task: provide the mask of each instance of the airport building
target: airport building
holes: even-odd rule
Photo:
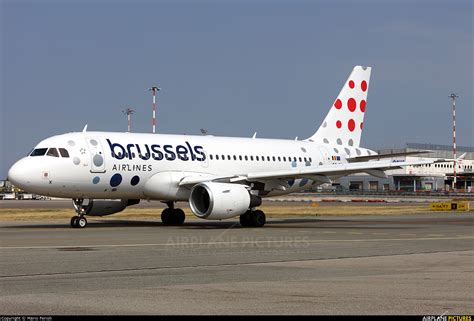
[[[410,166],[395,170],[387,171],[387,178],[379,178],[366,174],[360,174],[352,175],[341,178],[334,184],[344,190],[363,191],[447,191],[452,189],[452,185],[454,174],[454,162],[446,162],[426,165]],[[442,159],[453,159],[453,153],[452,146],[445,145],[423,144],[407,143],[405,148],[401,149],[394,149],[376,150],[380,154],[404,152],[409,152],[421,150],[430,150],[430,153],[411,156],[393,157],[394,160],[414,161]],[[466,192],[474,192],[474,147],[458,147],[457,158],[466,152],[464,159],[456,164],[456,190]]]

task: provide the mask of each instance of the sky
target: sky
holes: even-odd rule
[[[27,154],[41,139],[66,132],[81,131],[86,123],[91,131],[127,131],[127,120],[122,111],[128,107],[135,109],[132,119],[132,132],[151,132],[152,98],[148,89],[155,84],[162,89],[158,94],[158,133],[199,134],[202,127],[212,135],[250,137],[257,131],[257,137],[295,139],[306,139],[317,130],[353,67],[363,65],[373,67],[361,142],[361,146],[375,149],[404,147],[406,142],[452,144],[452,115],[450,93],[457,92],[457,145],[474,146],[473,81],[473,2],[468,0],[435,1],[271,1],[267,0],[177,1],[48,1],[0,0],[1,39],[0,118],[0,179],[5,178],[11,164]]]

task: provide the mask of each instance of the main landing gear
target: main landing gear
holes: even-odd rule
[[[70,223],[72,228],[85,228],[87,225],[87,221],[85,217],[86,213],[86,209],[83,205],[83,203],[84,199],[73,199],[74,208],[75,208],[77,215],[72,217]]]
[[[242,227],[262,227],[264,226],[266,221],[266,217],[263,211],[259,210],[248,210],[247,212],[241,215],[240,216],[240,223]]]
[[[185,214],[183,210],[178,208],[176,210],[174,207],[174,203],[175,202],[171,201],[166,202],[166,203],[168,207],[162,211],[161,218],[163,224],[166,225],[171,225],[178,226],[183,225],[183,224],[185,220]]]

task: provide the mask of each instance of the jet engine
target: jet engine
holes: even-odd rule
[[[126,199],[110,200],[97,200],[89,199],[87,204],[85,199],[82,205],[85,211],[86,215],[93,216],[104,216],[109,215],[123,211],[127,206],[138,204],[141,201],[132,199],[130,200]],[[79,206],[73,201],[74,208],[77,210]]]
[[[244,185],[238,184],[208,182],[200,183],[194,186],[191,191],[189,201],[192,212],[198,217],[203,219],[216,220],[226,219],[240,215],[244,213],[250,208],[261,205],[261,198],[251,194]]]

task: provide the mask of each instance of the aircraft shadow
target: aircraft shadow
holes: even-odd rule
[[[314,218],[297,218],[293,219],[281,219],[268,221],[263,229],[283,228],[288,229],[356,229],[372,230],[409,229],[417,228],[415,226],[397,225],[401,222],[346,220],[337,220]],[[215,229],[253,229],[241,227],[238,221],[192,221],[186,222],[181,226],[165,226],[159,220],[155,221],[131,220],[107,220],[105,221],[89,220],[86,229],[114,228],[121,227],[133,228],[136,227],[156,227],[180,229],[194,229],[198,230]],[[0,229],[58,229],[71,228],[68,222],[63,222],[43,224],[39,223],[31,224],[12,225],[0,226]],[[389,226],[394,223],[397,226]]]

